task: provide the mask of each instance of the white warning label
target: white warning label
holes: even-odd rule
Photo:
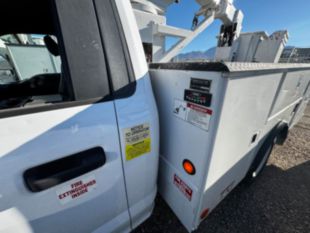
[[[175,116],[184,120],[204,130],[208,131],[211,118],[213,112],[210,109],[194,104],[179,100],[175,100],[174,107],[174,111]]]
[[[84,178],[83,178],[70,184],[65,185],[58,190],[57,189],[56,193],[61,204],[66,204],[73,200],[81,197],[92,191],[96,188],[96,181],[94,176],[89,176]]]

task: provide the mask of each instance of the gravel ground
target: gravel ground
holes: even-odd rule
[[[292,233],[310,233],[310,107],[308,107],[303,118],[291,131],[289,137],[283,146],[276,146],[268,162],[267,166],[263,172],[251,186],[247,187],[241,184],[220,204],[200,226],[197,232],[206,233],[210,232],[233,233],[242,233],[246,232],[257,233],[271,232]],[[140,233],[157,232],[164,233],[168,232],[179,233],[186,233],[185,229],[181,224],[173,213],[162,199],[159,196],[156,200],[156,207],[152,216],[133,233]]]

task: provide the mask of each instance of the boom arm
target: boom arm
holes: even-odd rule
[[[174,3],[178,3],[178,0],[131,0],[133,7],[135,10],[136,15],[143,42],[147,44],[152,44],[152,60],[155,62],[168,62],[173,58],[180,53],[182,49],[186,46],[210,25],[214,22],[215,19],[220,19],[223,23],[223,24],[219,38],[219,46],[231,46],[232,42],[239,36],[241,29],[241,24],[243,19],[243,15],[241,11],[236,9],[233,5],[233,0],[195,0],[201,7],[194,17],[192,30],[186,30],[173,27],[166,25],[165,13],[167,8]],[[179,38],[180,40],[167,51],[165,49],[165,36],[170,36]],[[199,21],[199,17],[203,17],[200,23]]]
[[[233,41],[237,39],[241,33],[243,17],[243,14],[241,10],[237,10],[233,4],[233,0],[196,0],[201,6],[200,10],[196,13],[196,17],[203,15],[203,16],[207,17],[214,12],[214,18],[221,20],[223,24],[221,28],[221,32],[219,36],[219,40],[218,45],[219,47],[232,46]]]
[[[150,62],[169,62],[182,51],[183,48],[187,45],[217,19],[222,20],[222,24],[215,53],[215,60],[222,61],[255,62],[268,62],[277,63],[288,38],[288,34],[286,30],[276,32],[270,36],[264,32],[245,33],[241,33],[243,17],[242,11],[236,9],[233,4],[233,0],[195,0],[201,6],[194,16],[192,30],[186,30],[166,25],[166,19],[165,14],[167,9],[171,4],[180,2],[177,0],[131,0],[137,20],[147,59]],[[165,49],[167,36],[179,38],[179,40],[168,50]]]

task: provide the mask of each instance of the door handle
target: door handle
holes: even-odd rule
[[[33,192],[39,192],[60,184],[89,172],[103,166],[106,161],[106,157],[103,148],[99,147],[96,147],[91,149],[87,150],[50,162],[29,169],[24,172],[24,177],[25,183],[28,189]]]

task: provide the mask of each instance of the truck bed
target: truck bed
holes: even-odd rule
[[[238,184],[245,176],[258,151],[274,128],[281,123],[291,127],[299,121],[309,100],[310,72],[310,65],[304,64],[274,64],[252,63],[231,63],[187,62],[180,63],[150,64],[150,70],[151,78],[160,117],[161,141],[159,183],[159,191],[167,203],[171,207],[188,231],[195,230],[205,217],[204,213],[210,213]],[[190,175],[185,172],[182,166],[183,160],[189,160],[194,164],[196,171],[195,175]]]

